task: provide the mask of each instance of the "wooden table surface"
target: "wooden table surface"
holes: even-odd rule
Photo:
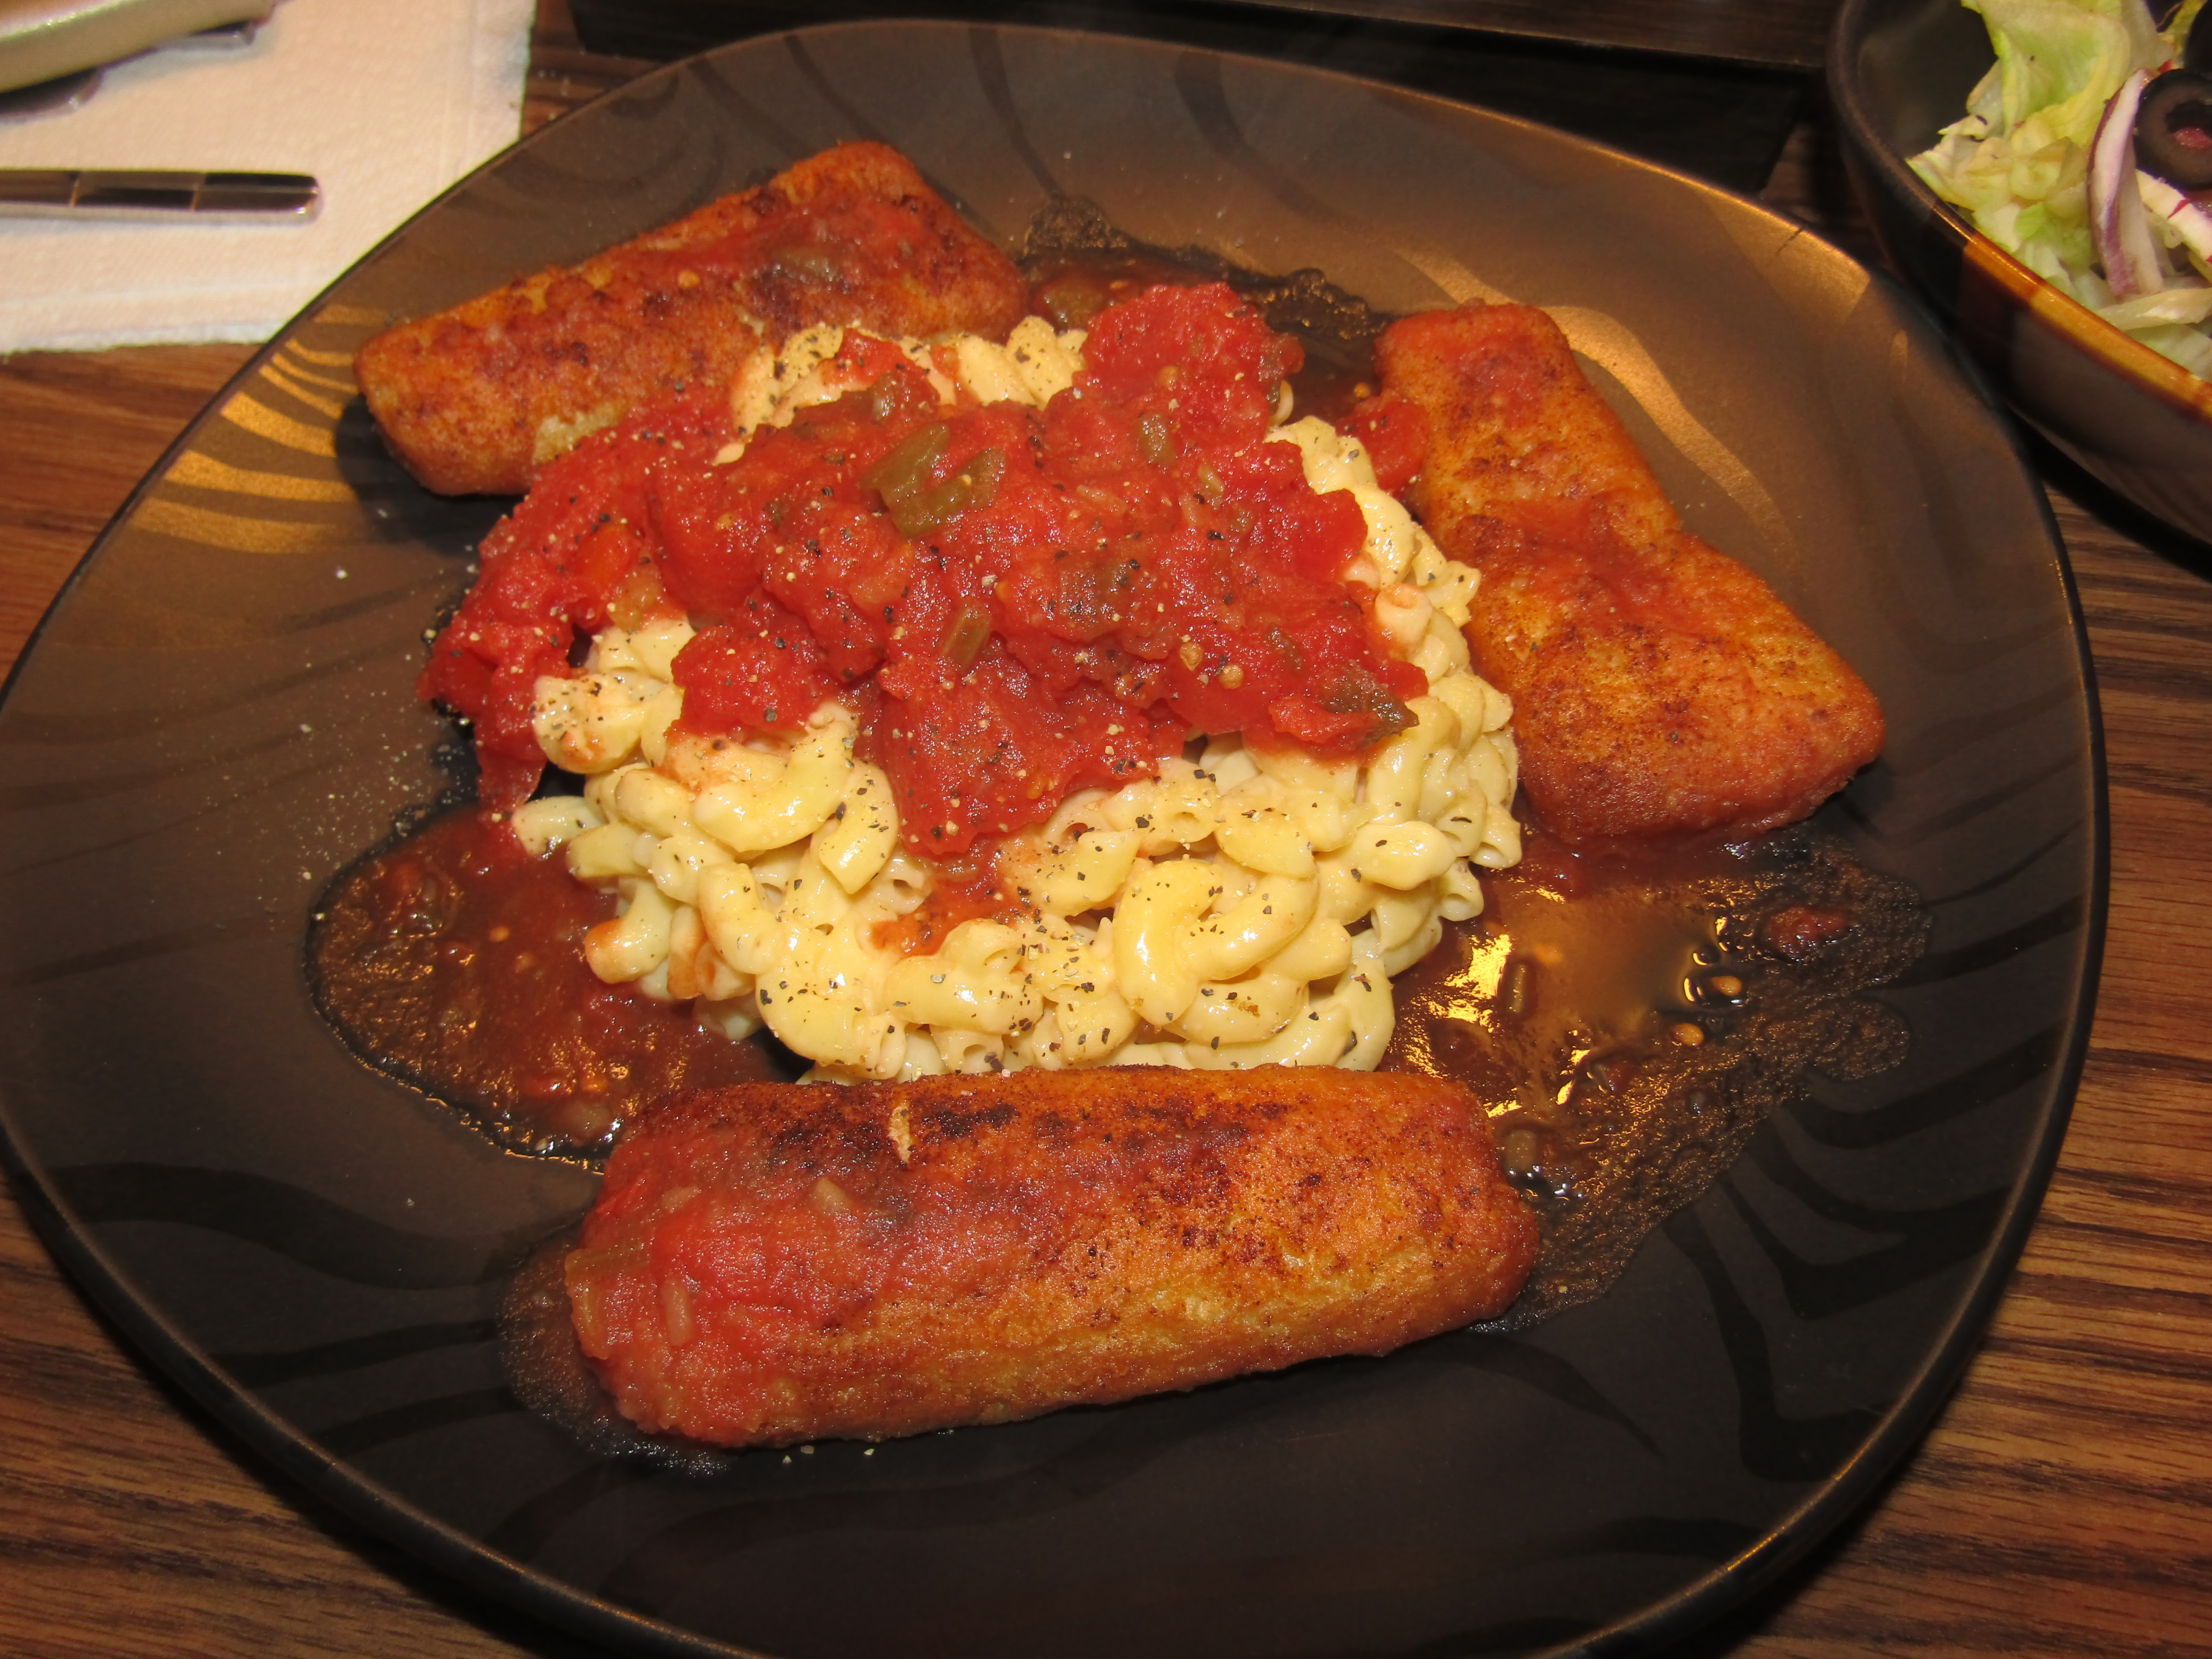
[[[2151,525],[2045,450],[2041,459],[2089,622],[2109,752],[2112,841],[2110,933],[2091,1052],[2061,1162],[2023,1258],[1983,1346],[1937,1425],[1873,1502],[1771,1589],[1680,1650],[1702,1658],[1881,1653],[2212,1656],[2212,1035],[2204,1013],[2212,951],[2212,550]],[[0,1203],[0,1653],[52,1659],[283,1655],[408,1656],[414,1659],[579,1655],[593,1650],[444,1581],[289,1483],[143,1364],[59,1274],[10,1199]],[[246,348],[205,345],[0,358],[0,666],[12,660],[46,605],[136,480],[248,355]],[[1852,245],[1856,224],[1818,118],[1799,129],[1768,197]],[[546,119],[641,66],[580,53],[550,8],[535,58],[529,118]]]

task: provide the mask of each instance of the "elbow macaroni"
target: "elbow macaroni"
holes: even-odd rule
[[[1084,331],[1056,334],[1042,318],[1029,317],[1016,325],[1004,347],[977,336],[963,334],[941,344],[908,337],[893,343],[927,376],[942,403],[953,404],[963,392],[979,404],[1012,399],[1040,407],[1071,384],[1080,367]],[[779,347],[755,350],[733,379],[730,400],[733,423],[741,435],[717,452],[716,465],[726,465],[744,454],[746,438],[760,425],[788,426],[801,409],[833,400],[851,388],[837,362],[846,331],[837,325],[817,325],[789,337]]]
[[[1313,487],[1352,490],[1370,531],[1354,574],[1374,588],[1376,619],[1397,651],[1429,677],[1412,726],[1381,744],[1364,763],[1330,763],[1219,738],[1115,793],[1092,790],[1066,799],[1044,827],[1010,841],[999,866],[1018,915],[961,922],[928,957],[878,942],[928,896],[932,868],[902,848],[888,777],[854,756],[854,715],[825,702],[795,740],[671,738],[683,699],[670,667],[692,631],[681,619],[600,632],[581,671],[538,683],[536,726],[549,759],[588,778],[583,796],[535,799],[514,813],[514,832],[533,853],[562,852],[574,878],[617,892],[621,914],[590,931],[585,953],[596,975],[696,1006],[702,1018],[736,1038],[765,1027],[831,1080],[1133,1062],[1220,1069],[1270,1064],[1376,1065],[1395,1022],[1389,980],[1434,947],[1444,922],[1480,913],[1479,871],[1509,866],[1520,857],[1510,701],[1473,672],[1463,636],[1477,573],[1445,557],[1400,504],[1378,489],[1362,446],[1310,418],[1271,434],[1297,446]],[[901,343],[952,400],[954,378],[970,397],[1044,402],[1079,369],[1080,339],[1030,319],[1005,346]],[[756,362],[733,392],[744,430],[838,392],[820,383],[842,335],[813,330]]]

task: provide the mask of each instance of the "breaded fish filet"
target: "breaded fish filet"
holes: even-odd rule
[[[1114,1402],[1331,1354],[1375,1354],[1503,1310],[1516,1295],[1538,1249],[1534,1215],[1502,1177],[1480,1108],[1460,1086],[1413,1075],[1284,1067],[1231,1073],[1117,1068],[855,1086],[750,1085],[684,1096],[641,1119],[617,1148],[566,1274],[581,1346],[625,1413],[642,1426],[729,1446],[899,1434],[1024,1418],[1072,1404]]]
[[[549,270],[372,338],[356,353],[356,376],[390,447],[427,488],[445,494],[523,492],[544,465],[635,404],[696,384],[726,383],[756,346],[817,323],[855,324],[893,336],[961,329],[1002,338],[1025,310],[1026,286],[1009,258],[962,222],[902,155],[879,143],[854,143],[809,157],[755,190],[720,198],[683,219],[566,270]]]
[[[1407,318],[1386,331],[1376,349],[1386,397],[1407,400],[1425,416],[1428,447],[1413,496],[1416,512],[1447,554],[1480,568],[1484,583],[1468,633],[1485,673],[1513,697],[1522,781],[1548,828],[1571,842],[1593,842],[1765,828],[1806,816],[1880,752],[1884,728],[1880,706],[1858,676],[1753,574],[1688,532],[1619,419],[1585,380],[1557,325],[1532,307],[1475,307]]]

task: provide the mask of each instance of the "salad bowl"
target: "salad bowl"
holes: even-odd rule
[[[1832,39],[1827,70],[1831,99],[1844,142],[1844,160],[1885,253],[1919,289],[2013,409],[2093,475],[2144,509],[2200,541],[2212,542],[2212,386],[2101,319],[1978,232],[1962,211],[1942,200],[1907,164],[1966,112],[1967,96],[1996,58],[1983,18],[1954,0],[1844,0]]]

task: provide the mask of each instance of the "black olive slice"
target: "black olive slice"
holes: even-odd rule
[[[2137,166],[2182,190],[2212,190],[2212,75],[2178,69],[2158,76],[2145,90],[2137,115],[2135,139]],[[2192,42],[2201,31],[2192,27]]]

